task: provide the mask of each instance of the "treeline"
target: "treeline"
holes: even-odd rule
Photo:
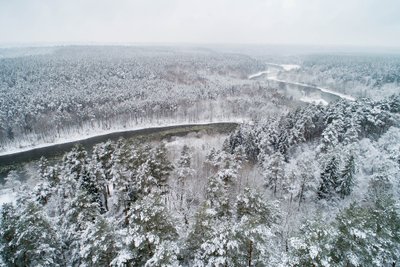
[[[394,95],[380,101],[374,101],[367,98],[354,101],[341,100],[333,103],[327,106],[317,105],[308,105],[298,108],[283,115],[271,117],[268,116],[257,123],[250,125],[244,125],[229,137],[225,145],[226,149],[233,152],[239,148],[244,149],[248,158],[254,161],[267,155],[279,152],[287,162],[290,155],[290,150],[303,143],[316,141],[318,144],[317,148],[319,152],[327,152],[339,145],[347,145],[364,138],[377,139],[391,127],[399,127],[400,99],[400,95]]]

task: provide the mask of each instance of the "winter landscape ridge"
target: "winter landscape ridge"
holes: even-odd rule
[[[135,0],[18,0],[0,2],[0,267],[381,267],[400,267],[400,37],[399,0],[153,0],[149,1]]]
[[[5,266],[323,266],[388,266],[396,263],[399,252],[399,191],[400,137],[399,124],[400,96],[392,93],[399,83],[400,57],[394,56],[387,62],[385,56],[301,55],[291,57],[275,55],[233,54],[209,49],[169,47],[67,46],[52,49],[48,53],[18,56],[6,49],[0,62],[1,92],[1,117],[0,140],[3,156],[21,152],[28,155],[32,149],[43,147],[50,150],[66,141],[77,145],[64,155],[0,165],[4,179],[1,191],[1,253]],[[148,127],[198,125],[220,122],[241,122],[234,131],[201,131],[163,137],[117,139],[119,133]],[[339,74],[351,67],[348,57],[355,57],[366,66],[352,71],[351,81]],[[113,139],[87,147],[80,145],[81,140],[97,137],[113,133]],[[364,70],[371,66],[370,80],[364,79]]]

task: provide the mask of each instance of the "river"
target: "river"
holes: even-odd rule
[[[170,126],[156,127],[124,131],[119,131],[101,135],[94,136],[84,139],[69,142],[50,145],[43,147],[34,148],[14,153],[0,155],[0,167],[18,164],[40,159],[42,156],[49,158],[60,156],[69,151],[77,144],[83,145],[87,150],[91,150],[94,145],[109,140],[115,141],[121,138],[140,138],[144,140],[150,140],[167,138],[173,136],[182,136],[192,132],[204,131],[223,133],[232,131],[238,126],[238,122],[219,122],[215,123],[174,125]]]
[[[288,71],[300,68],[300,66],[296,65],[283,65],[272,63],[266,63],[266,65],[271,66],[266,70],[262,71],[249,75],[247,79],[255,79],[264,78],[268,81],[277,85],[279,89],[292,94],[299,97],[299,100],[306,102],[313,102],[312,100],[314,97],[315,102],[319,102],[325,104],[340,99],[346,99],[352,101],[356,99],[352,96],[337,92],[333,90],[312,85],[301,83],[283,80],[278,79],[277,76],[279,71]],[[296,95],[296,92],[301,93]]]

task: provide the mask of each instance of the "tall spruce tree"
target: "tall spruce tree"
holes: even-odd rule
[[[114,221],[110,218],[111,222],[106,218],[102,216],[98,216],[93,223],[90,223],[87,227],[82,233],[80,241],[80,248],[79,255],[81,259],[81,266],[110,266],[111,262],[117,255],[117,251],[118,249],[116,244],[117,242],[116,240],[118,237],[113,225]]]
[[[343,168],[340,173],[340,178],[338,179],[338,183],[336,188],[336,192],[341,196],[339,197],[343,198],[347,196],[350,195],[354,185],[355,165],[355,160],[353,155],[350,155],[348,159],[347,159]]]
[[[274,229],[278,221],[280,216],[276,207],[263,200],[260,194],[248,188],[244,188],[244,193],[237,197],[236,208],[237,232],[236,237],[238,245],[238,250],[235,257],[235,266],[263,266],[268,262],[272,264],[273,255],[277,250],[277,239],[274,233]]]
[[[275,153],[265,159],[262,165],[264,179],[265,181],[265,186],[270,189],[272,189],[274,195],[276,195],[281,186],[283,182],[284,176],[284,159],[283,155],[279,152],[275,152]]]
[[[154,256],[164,241],[170,241],[172,242],[176,240],[178,236],[176,230],[164,205],[162,204],[160,196],[149,194],[138,201],[132,204],[130,211],[128,234],[133,236],[129,246],[134,256],[132,264],[135,266],[144,266],[149,261],[154,260]]]
[[[336,188],[340,178],[338,157],[335,155],[333,155],[328,162],[326,166],[321,174],[321,182],[318,193],[319,198],[324,199],[329,198],[335,194]]]

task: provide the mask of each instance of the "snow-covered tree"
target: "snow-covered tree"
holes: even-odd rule
[[[210,238],[204,240],[204,241],[197,250],[192,252],[195,254],[193,262],[190,265],[198,267],[209,266],[235,266],[235,260],[237,256],[238,244],[236,238],[237,230],[235,224],[228,220],[222,220],[218,222],[214,220],[214,224],[212,226],[212,230],[210,234]]]
[[[333,252],[333,257],[335,262],[347,266],[364,266],[372,264],[375,266],[382,266],[391,265],[398,261],[400,249],[400,217],[395,207],[392,199],[385,197],[380,199],[381,203],[375,203],[375,205],[370,207],[361,207],[354,204],[340,213],[336,220],[335,224],[338,230],[338,234]]]
[[[88,224],[87,228],[83,232],[80,241],[80,248],[79,255],[81,259],[81,266],[110,266],[112,260],[116,257],[117,253],[116,240],[118,237],[113,225],[114,221],[110,218],[111,222],[106,218],[102,216],[97,216],[94,223]]]
[[[56,231],[51,224],[46,215],[38,204],[28,200],[26,203],[19,203],[20,210],[16,211],[10,206],[6,206],[2,212],[1,225],[1,240],[2,246],[1,253],[4,261],[10,266],[64,266],[61,248],[61,244]]]
[[[340,178],[339,167],[339,160],[337,155],[333,155],[329,160],[321,174],[321,182],[318,193],[319,198],[323,199],[331,197],[335,192]]]
[[[64,173],[64,175],[67,175],[74,179],[78,181],[80,177],[85,170],[87,166],[88,162],[87,153],[85,149],[84,149],[82,145],[76,145],[70,152],[65,155],[63,161],[62,170]]]
[[[131,242],[128,244],[134,256],[132,264],[136,266],[143,266],[147,264],[150,264],[155,261],[157,256],[156,253],[160,256],[164,256],[164,260],[174,258],[170,254],[173,250],[167,251],[163,250],[161,246],[165,246],[164,242],[168,241],[173,242],[177,240],[177,233],[170,216],[161,201],[160,197],[151,194],[144,197],[131,205],[129,221],[128,235],[131,235]],[[159,257],[157,260],[162,261]]]
[[[297,237],[291,237],[289,249],[290,254],[289,261],[289,265],[298,266],[332,266],[334,263],[331,252],[334,248],[334,243],[336,238],[337,232],[335,228],[319,220],[313,220],[311,221],[307,221],[303,224]]]
[[[236,237],[238,249],[235,258],[235,266],[261,266],[267,263],[271,264],[277,260],[277,254],[278,248],[277,239],[275,235],[276,225],[278,223],[279,215],[277,207],[268,203],[262,199],[261,195],[255,191],[245,187],[244,193],[238,196],[236,204],[237,228],[237,232]]]
[[[343,197],[350,195],[354,185],[355,165],[355,160],[353,155],[350,155],[348,159],[347,159],[343,168],[341,171],[339,180],[338,180],[336,188],[336,192],[340,195],[341,198],[345,198]]]
[[[58,224],[60,228],[60,233],[66,253],[66,258],[69,264],[74,265],[81,264],[82,260],[80,255],[81,247],[81,239],[85,230],[94,223],[96,219],[100,214],[101,210],[99,205],[97,202],[93,202],[92,197],[86,190],[78,190],[75,196],[67,202],[60,215]]]
[[[198,209],[195,215],[194,222],[190,231],[187,239],[185,243],[185,249],[184,254],[186,261],[193,261],[195,258],[196,251],[200,250],[203,243],[211,239],[214,225],[215,218],[218,218],[217,213],[214,209],[211,208],[209,202],[204,202]]]
[[[162,267],[177,267],[181,266],[180,262],[179,261],[180,249],[176,242],[175,241],[165,240],[167,241],[163,241],[157,246],[155,251],[152,257],[146,262],[145,267],[159,266]]]
[[[165,194],[169,191],[168,186],[168,180],[170,173],[173,169],[173,166],[167,157],[167,153],[166,149],[165,144],[161,144],[153,150],[148,160],[149,168],[152,177],[154,177],[156,185],[161,194]]]
[[[184,145],[183,149],[182,147],[181,155],[178,161],[177,166],[175,169],[177,177],[177,196],[179,200],[179,205],[181,209],[182,207],[184,202],[185,194],[185,189],[188,181],[192,177],[195,172],[195,171],[191,166],[191,156],[188,145]]]
[[[263,175],[265,182],[265,186],[270,189],[272,189],[274,195],[276,195],[278,191],[282,185],[284,177],[284,159],[283,155],[279,152],[275,152],[274,154],[269,157],[266,158],[262,164]]]
[[[98,145],[94,147],[92,156],[91,167],[91,171],[92,171],[99,188],[102,194],[102,203],[105,210],[109,210],[108,203],[108,199],[110,196],[110,191],[109,184],[112,178],[113,160],[114,147],[110,140],[106,142]]]

